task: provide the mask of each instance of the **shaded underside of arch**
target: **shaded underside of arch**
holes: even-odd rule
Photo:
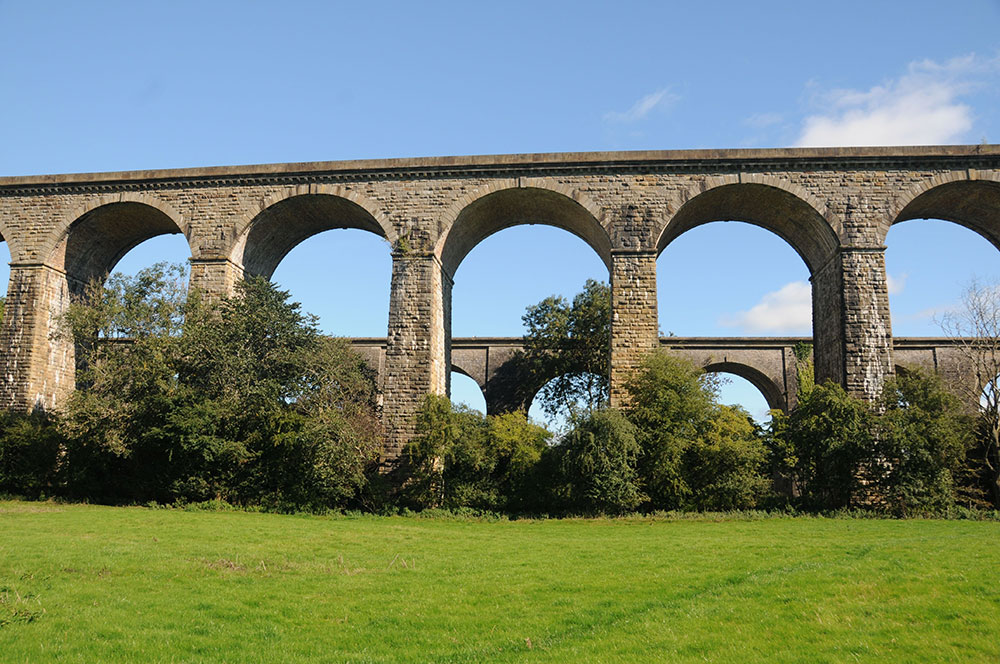
[[[907,204],[892,223],[893,224],[915,219],[941,219],[959,224],[979,234],[1000,250],[1000,183],[980,180],[951,182],[937,186],[919,195]]]
[[[592,247],[610,269],[611,243],[607,232],[588,210],[574,200],[560,193],[545,189],[527,187],[501,190],[482,197],[474,201],[461,211],[449,230],[440,251],[441,263],[452,276],[467,254],[484,239],[497,232],[509,227],[527,224],[543,224],[557,227],[574,234]]]
[[[731,362],[719,362],[706,365],[703,370],[708,373],[722,372],[735,375],[745,379],[753,385],[764,397],[770,409],[788,411],[787,402],[783,389],[764,373],[757,369],[748,365]]]
[[[472,371],[466,369],[459,363],[455,363],[455,357],[453,354],[450,366],[452,371],[462,375],[471,379],[479,386],[481,390],[484,390],[485,388],[480,379],[477,378]]]
[[[473,375],[456,364],[452,363],[451,368],[452,373],[455,373],[470,379],[474,383],[476,384],[479,389],[485,403],[484,414],[489,414],[489,403],[487,399],[486,389],[480,381]],[[454,398],[451,393],[449,398],[453,399]]]
[[[687,231],[703,224],[720,221],[741,221],[767,229],[782,238],[798,253],[813,274],[837,249],[839,241],[835,232],[817,210],[800,198],[791,193],[773,186],[755,183],[737,183],[717,187],[697,195],[682,205],[669,221],[657,242],[657,253],[661,252],[674,240]]]
[[[252,221],[237,248],[234,262],[242,265],[246,273],[270,278],[279,263],[298,244],[316,234],[332,229],[358,229],[368,231],[386,239],[386,232],[370,213],[359,205],[347,199],[332,194],[301,194],[275,203],[258,214]]]
[[[64,270],[71,279],[80,284],[96,279],[103,279],[126,253],[139,244],[156,236],[183,232],[177,222],[164,212],[147,204],[136,202],[120,202],[103,205],[87,212],[71,224],[64,238],[55,248],[49,260],[52,266]]]

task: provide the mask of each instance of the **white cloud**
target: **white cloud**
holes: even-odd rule
[[[680,97],[670,93],[668,89],[664,88],[643,97],[634,103],[630,109],[624,112],[611,111],[604,114],[604,120],[613,123],[631,123],[642,119],[657,107],[665,107],[677,101]]]
[[[889,295],[897,295],[902,293],[905,287],[905,283],[908,275],[904,273],[901,277],[895,277],[892,275],[887,273],[887,287]]]
[[[809,333],[812,323],[811,298],[811,285],[801,280],[787,284],[776,291],[765,294],[758,303],[748,310],[721,319],[719,324],[729,327],[737,327],[751,333],[764,332]]]
[[[923,145],[963,142],[973,125],[973,113],[971,107],[961,101],[961,97],[976,87],[975,77],[987,72],[996,72],[997,60],[985,61],[970,55],[941,64],[928,60],[911,63],[906,74],[897,79],[864,91],[854,90],[836,90],[818,97],[816,101],[828,108],[827,112],[806,118],[797,146]]]

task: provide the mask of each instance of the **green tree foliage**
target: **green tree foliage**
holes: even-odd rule
[[[606,409],[593,412],[577,422],[575,426],[552,451],[559,472],[553,483],[556,505],[570,512],[617,514],[634,511],[646,498],[641,491],[637,465],[641,451],[636,438],[637,428],[617,409]]]
[[[766,449],[749,414],[741,408],[715,404],[708,425],[699,441],[687,447],[685,457],[686,480],[691,493],[684,507],[700,510],[721,510],[748,509],[756,507],[769,491],[771,483],[762,473],[765,463]]]
[[[287,294],[260,278],[239,283],[236,295],[213,306],[181,297],[184,289],[171,287],[171,270],[158,266],[135,277],[112,281],[108,289],[92,289],[89,300],[70,309],[70,327],[81,348],[88,349],[82,386],[71,398],[61,425],[68,439],[68,485],[75,494],[105,500],[131,501],[221,498],[231,502],[317,507],[343,504],[357,494],[365,479],[365,471],[378,456],[380,441],[373,375],[343,341],[320,337],[313,321],[287,300]]]
[[[41,412],[30,413],[0,412],[0,493],[12,494],[30,498],[37,498],[54,494],[57,489],[56,473],[59,463],[62,440],[50,418]]]
[[[648,356],[641,368],[628,383],[629,404],[625,413],[636,427],[642,453],[639,467],[649,505],[656,509],[737,509],[754,507],[766,492],[769,483],[762,474],[766,450],[747,414],[743,410],[717,404],[717,379],[692,364],[661,350]]]
[[[850,505],[855,498],[861,495],[863,467],[876,458],[873,413],[866,403],[846,393],[842,387],[828,381],[815,386],[800,397],[797,407],[788,415],[777,413],[772,414],[771,435],[772,444],[777,450],[772,456],[785,464],[783,471],[791,478],[793,489],[807,508],[838,508]]]
[[[539,394],[543,409],[550,417],[562,416],[572,420],[606,405],[608,398],[610,355],[610,289],[606,284],[588,279],[582,292],[576,295],[571,304],[561,297],[553,296],[529,307],[523,317],[526,333],[524,337],[525,357],[535,381],[544,384]]]
[[[896,512],[904,513],[915,510],[948,508],[960,498],[968,502],[977,497],[974,482],[967,469],[966,458],[974,440],[974,417],[963,412],[958,398],[946,389],[938,375],[915,370],[901,373],[886,385],[883,393],[877,443],[881,465],[879,479],[880,491],[889,508]]]
[[[890,510],[895,513],[946,508],[963,495],[969,496],[966,456],[972,437],[973,420],[963,414],[957,398],[946,390],[938,376],[913,370],[887,382],[879,402],[871,405],[848,394],[840,386],[827,382],[801,395],[797,408],[789,415],[774,413],[769,440],[776,471],[789,479],[805,508],[836,508],[857,505]]]
[[[551,434],[543,428],[530,422],[522,411],[487,417],[464,407],[455,407],[443,396],[429,395],[417,415],[417,437],[407,446],[405,454],[412,472],[403,493],[408,503],[421,507],[473,508],[484,510],[515,512],[534,508],[541,502],[535,474]]]

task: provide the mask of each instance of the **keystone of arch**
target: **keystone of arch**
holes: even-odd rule
[[[680,193],[676,199],[676,204],[657,231],[655,246],[658,253],[663,251],[667,245],[685,232],[705,223],[716,221],[742,221],[754,224],[773,232],[786,241],[800,256],[812,272],[824,263],[837,249],[843,236],[843,224],[828,208],[826,204],[802,186],[774,176],[752,173],[741,173],[728,175],[707,177]],[[686,207],[699,198],[727,188],[740,186],[755,187],[766,187],[791,198],[804,213],[808,226],[796,224],[795,220],[775,218],[773,222],[768,220],[743,218],[740,210],[710,214],[703,220],[695,218],[678,230],[676,226],[676,219],[684,214]]]
[[[519,177],[496,180],[467,192],[453,202],[438,219],[438,238],[434,247],[434,253],[452,277],[467,254],[485,238],[500,230],[517,224],[506,223],[497,218],[488,223],[484,233],[473,233],[479,238],[473,240],[468,247],[461,247],[454,251],[448,251],[455,242],[454,230],[461,217],[476,203],[490,196],[510,192],[533,190],[559,195],[568,204],[576,207],[579,214],[575,216],[576,221],[568,224],[554,223],[542,217],[530,222],[562,228],[581,238],[595,251],[610,270],[611,262],[611,236],[606,225],[604,210],[589,197],[577,189],[548,178]]]

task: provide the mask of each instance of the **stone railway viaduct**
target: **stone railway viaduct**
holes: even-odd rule
[[[547,224],[567,230],[584,240],[608,266],[612,296],[611,401],[621,402],[623,379],[647,351],[659,345],[655,259],[670,242],[694,227],[714,221],[744,221],[773,231],[795,249],[810,270],[813,295],[813,343],[817,379],[832,379],[864,398],[874,396],[896,367],[891,331],[884,260],[885,236],[892,224],[919,218],[946,219],[973,229],[1000,249],[1000,145],[934,147],[667,151],[483,156],[337,162],[0,178],[0,232],[11,253],[11,273],[0,339],[0,407],[57,409],[74,387],[75,348],[56,332],[63,311],[89,280],[105,276],[129,249],[156,235],[182,232],[190,245],[191,284],[212,295],[225,295],[245,273],[268,277],[291,248],[316,233],[335,228],[359,228],[384,237],[392,248],[392,280],[383,376],[388,457],[395,456],[412,431],[412,415],[426,393],[446,393],[452,362],[464,352],[450,339],[451,293],[455,272],[472,247],[495,232],[521,223]]]

